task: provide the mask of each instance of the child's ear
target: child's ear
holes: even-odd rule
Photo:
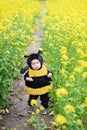
[[[29,58],[29,55],[24,55],[24,58]]]
[[[39,56],[42,52],[42,49],[40,48],[37,53]]]

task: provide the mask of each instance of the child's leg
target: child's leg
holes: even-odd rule
[[[46,110],[48,108],[49,98],[48,93],[45,94],[41,95],[40,96],[41,104]]]
[[[36,100],[38,97],[38,95],[29,95],[28,105],[31,106],[31,100],[34,99]]]

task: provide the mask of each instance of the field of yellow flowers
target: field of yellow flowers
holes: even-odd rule
[[[87,130],[87,1],[85,0],[53,0],[45,0],[45,4],[46,12],[43,16],[39,15],[42,8],[42,4],[37,0],[21,0],[21,2],[18,0],[0,0],[0,57],[0,109],[8,105],[7,96],[10,92],[9,87],[13,82],[13,79],[19,75],[19,71],[22,66],[22,62],[23,56],[26,52],[24,50],[29,44],[30,39],[31,41],[31,36],[34,31],[37,27],[38,22],[37,21],[37,17],[42,17],[43,27],[44,31],[42,49],[43,47],[43,55],[50,69],[53,73],[53,86],[51,94],[50,93],[51,99],[51,107],[53,112],[54,110],[54,115],[53,119],[52,126],[59,130]]]
[[[25,49],[28,45],[30,43],[31,37],[32,34],[37,27],[38,22],[37,21],[36,17],[39,17],[41,8],[41,4],[37,1],[25,0],[21,0],[21,2],[18,0],[0,0],[0,109],[6,107],[8,104],[7,95],[9,94],[10,90],[9,91],[9,86],[12,85],[13,81],[14,78],[19,76],[20,72],[20,68],[22,67],[22,61],[23,57],[26,52],[24,51]]]
[[[59,129],[76,130],[86,130],[87,128],[87,1],[75,0],[77,1],[71,0],[73,1],[69,0],[56,1],[48,0],[46,4],[47,13],[43,16],[43,23],[44,29],[43,44],[44,52],[43,52],[45,59],[53,73],[53,88],[51,93],[52,103],[52,111],[53,109],[55,114],[53,124],[54,125]]]

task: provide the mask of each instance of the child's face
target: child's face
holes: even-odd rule
[[[35,59],[31,61],[31,65],[32,69],[36,70],[40,69],[41,65],[40,61],[37,59]]]

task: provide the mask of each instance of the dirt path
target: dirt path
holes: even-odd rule
[[[2,130],[2,126],[3,127],[9,128],[5,130],[14,130],[15,127],[16,129],[17,130],[36,130],[35,128],[31,127],[28,128],[24,127],[24,123],[28,120],[30,116],[28,112],[28,106],[27,104],[28,96],[26,96],[26,93],[24,89],[24,82],[23,75],[19,75],[21,76],[19,78],[15,80],[14,86],[12,86],[12,88],[14,92],[14,94],[9,97],[10,101],[10,107],[7,109],[9,109],[9,113],[4,115],[3,116],[3,120],[0,120],[0,130]],[[30,39],[36,43],[32,45],[32,44],[27,47],[26,49],[29,53],[33,52],[37,52],[38,48],[41,46],[42,42],[41,35],[42,37],[43,33],[41,19],[38,19],[39,23],[38,26],[38,30],[35,31],[34,35],[36,36],[34,40],[32,35],[32,39]],[[47,115],[44,116],[40,115],[39,114],[40,118],[44,118],[47,124],[49,124],[49,123],[51,119],[51,117]],[[40,104],[39,98],[38,100],[38,104]],[[44,9],[43,12],[45,11]]]

